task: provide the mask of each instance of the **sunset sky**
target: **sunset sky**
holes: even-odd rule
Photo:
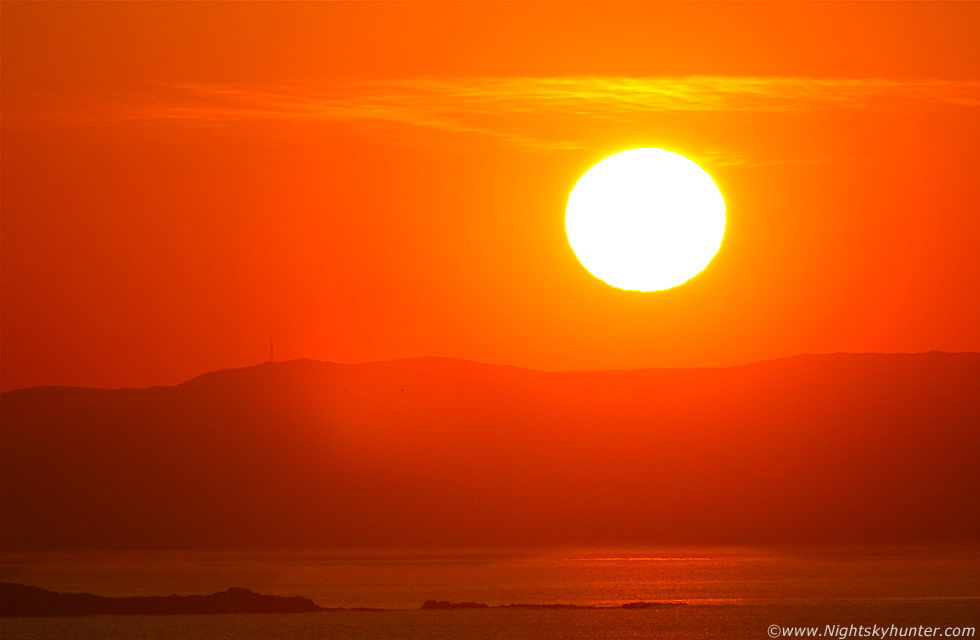
[[[277,359],[308,358],[352,362],[435,355],[550,370],[729,365],[808,352],[980,351],[980,198],[977,151],[980,147],[980,4],[512,3],[2,3],[2,389],[48,384],[120,387],[175,383],[204,372],[267,360],[272,335]],[[611,153],[637,147],[664,147],[697,161],[715,179],[728,207],[722,248],[704,272],[680,287],[650,294],[610,288],[583,268],[565,239],[564,214],[569,191],[586,169]]]

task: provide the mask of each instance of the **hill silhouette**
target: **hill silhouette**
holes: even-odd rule
[[[173,387],[119,390],[33,388],[3,393],[0,435],[0,549],[61,549],[676,542],[894,542],[980,540],[980,514],[972,504],[980,489],[976,453],[980,448],[980,354],[806,355],[730,368],[549,373],[436,358],[349,365],[300,360],[211,373]]]
[[[247,613],[311,613],[325,610],[306,597],[287,597],[259,594],[244,588],[232,588],[211,595],[108,597],[82,593],[60,593],[33,586],[0,581],[0,617],[40,617],[82,615],[169,615]]]

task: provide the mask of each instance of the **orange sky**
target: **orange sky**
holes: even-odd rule
[[[175,383],[201,372],[265,360],[271,333],[280,359],[307,357],[345,362],[434,354],[546,369],[724,365],[807,352],[980,350],[980,214],[976,177],[980,130],[980,3],[613,4],[25,3],[4,2],[2,31],[2,389],[41,384],[128,386]],[[722,248],[705,272],[681,287],[657,293],[623,292],[594,279],[578,262],[564,238],[564,205],[569,189],[587,168],[611,152],[639,146],[663,147],[688,155],[711,173],[726,198],[729,224]]]

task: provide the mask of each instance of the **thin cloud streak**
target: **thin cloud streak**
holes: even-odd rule
[[[677,112],[763,112],[784,113],[823,110],[886,109],[913,104],[975,108],[980,106],[980,82],[974,81],[775,77],[694,76],[690,77],[568,77],[558,78],[518,77],[410,78],[343,85],[294,84],[272,90],[238,86],[188,84],[169,86],[165,97],[157,96],[142,101],[124,100],[108,104],[80,118],[99,121],[170,121],[194,124],[216,124],[239,121],[286,120],[335,122],[354,121],[407,125],[448,132],[492,136],[527,148],[564,149],[582,147],[581,141],[562,139],[540,133],[540,127],[521,126],[522,120],[548,122],[580,119],[618,121]]]

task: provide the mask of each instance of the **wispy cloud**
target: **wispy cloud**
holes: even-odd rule
[[[793,112],[823,110],[886,109],[913,104],[944,105],[972,108],[980,106],[980,81],[762,77],[696,76],[691,77],[517,77],[409,78],[341,85],[295,84],[275,88],[221,85],[186,84],[169,87],[161,94],[115,101],[75,117],[112,121],[170,121],[197,124],[216,124],[240,121],[271,120],[384,123],[496,137],[521,146],[541,148],[575,148],[582,143],[574,137],[547,134],[547,126],[526,126],[526,122],[545,123],[561,120],[620,121],[668,113],[697,112]]]

